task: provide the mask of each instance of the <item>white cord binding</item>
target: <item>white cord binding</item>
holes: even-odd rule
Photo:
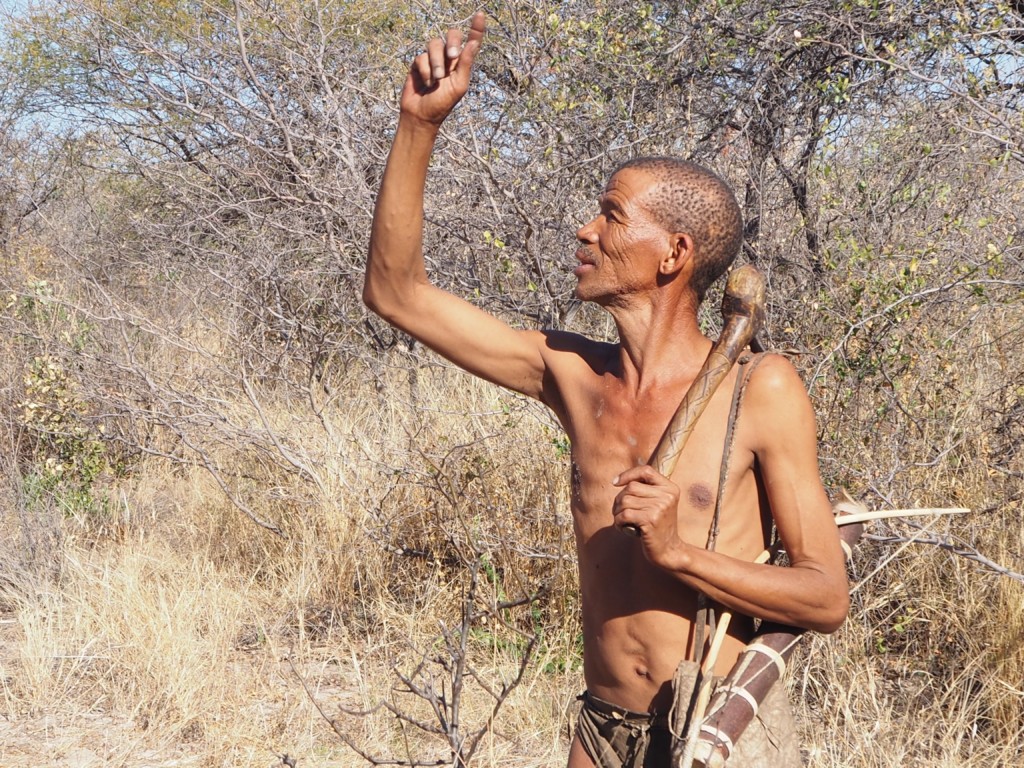
[[[732,741],[727,734],[709,725],[702,725],[700,732],[703,734],[708,734],[711,738],[711,744],[714,746],[721,746],[725,751],[726,758],[732,753],[734,745]]]
[[[782,656],[778,652],[761,642],[756,641],[749,644],[745,650],[763,654],[773,661],[779,672],[780,679],[784,676],[786,669],[786,663]]]
[[[745,687],[738,685],[732,685],[722,690],[727,696],[734,694],[742,698],[748,703],[752,710],[754,716],[756,716],[758,709],[758,703],[756,699]]]

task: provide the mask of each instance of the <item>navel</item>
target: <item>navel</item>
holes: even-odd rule
[[[702,508],[706,508],[710,506],[712,502],[712,493],[710,488],[706,485],[702,483],[695,483],[689,486],[687,494],[690,503],[695,507]]]

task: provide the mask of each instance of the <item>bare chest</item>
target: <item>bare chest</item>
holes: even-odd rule
[[[628,468],[648,463],[683,395],[682,391],[664,390],[637,402],[617,395],[614,388],[605,388],[580,398],[571,411],[567,426],[573,446],[573,508],[578,534],[585,540],[594,532],[610,524],[612,503],[619,490],[613,483],[617,475]],[[702,544],[712,517],[722,478],[722,462],[730,397],[719,391],[703,415],[670,477],[680,488],[680,530],[688,541]],[[750,470],[751,456],[741,448],[732,450],[730,471],[725,478],[726,484]]]

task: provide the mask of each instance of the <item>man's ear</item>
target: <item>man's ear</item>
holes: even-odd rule
[[[686,264],[693,260],[694,252],[694,242],[692,236],[686,233],[675,233],[670,236],[670,252],[659,262],[659,273],[663,275],[673,275],[681,271]]]

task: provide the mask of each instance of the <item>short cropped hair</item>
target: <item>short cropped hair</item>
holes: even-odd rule
[[[709,286],[727,270],[739,252],[743,237],[742,214],[732,190],[720,177],[700,165],[671,156],[644,156],[627,161],[615,171],[631,168],[647,172],[656,182],[644,199],[644,204],[660,226],[673,233],[687,233],[693,238],[695,246],[695,266],[690,285],[698,301],[702,301]]]

